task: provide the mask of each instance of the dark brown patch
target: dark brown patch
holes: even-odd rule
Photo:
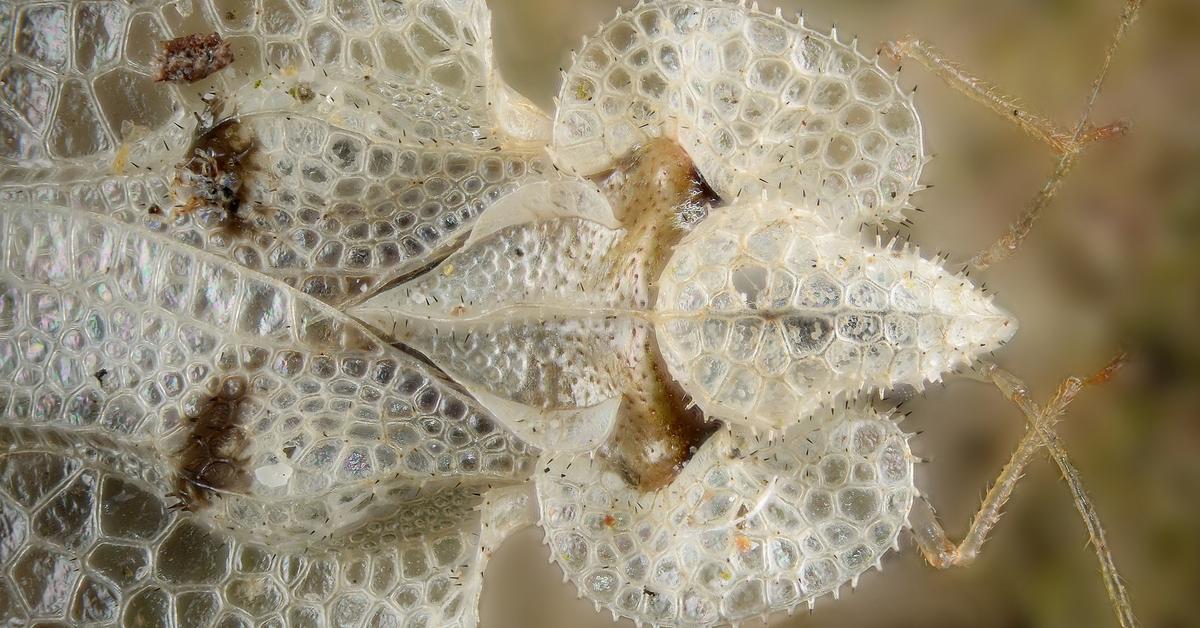
[[[190,213],[202,207],[215,207],[221,212],[221,227],[229,237],[245,237],[254,229],[254,221],[249,215],[254,206],[247,198],[247,179],[254,169],[253,160],[258,140],[234,117],[229,117],[210,128],[202,130],[189,148],[187,160],[177,165],[173,186],[176,198],[181,203],[175,210],[181,213]]]
[[[200,34],[188,35],[161,42],[159,51],[153,62],[155,73],[153,77],[154,81],[191,82],[198,81],[227,66],[234,61],[233,51],[229,43],[223,40],[217,32],[206,35]]]
[[[665,138],[653,140],[635,149],[611,172],[599,177],[599,183],[627,232],[620,244],[610,254],[614,270],[622,275],[621,281],[647,280],[648,293],[637,295],[641,307],[650,307],[657,295],[656,282],[685,228],[705,217],[707,207],[721,201],[705,182],[686,151],[674,141]],[[659,352],[652,330],[644,327],[629,364],[619,370],[624,397],[614,441],[607,452],[611,462],[630,484],[644,491],[654,491],[670,483],[703,442],[721,425],[707,419],[670,375]]]
[[[632,374],[615,430],[616,440],[610,454],[617,469],[629,484],[646,493],[670,484],[697,450],[722,425],[716,421],[707,421],[702,411],[691,403],[690,398],[669,374],[655,343],[651,339],[646,346],[645,363]],[[652,443],[658,452],[652,459],[647,448]]]
[[[247,397],[244,381],[239,378],[231,378],[222,382],[221,392],[201,400],[194,415],[186,418],[187,439],[182,448],[175,453],[177,467],[175,496],[180,499],[182,509],[195,511],[210,504],[212,499],[223,493],[245,492],[252,482],[244,454],[249,444],[249,436],[242,425],[241,408]]]
[[[722,201],[707,183],[687,153],[677,142],[664,138],[657,138],[635,148],[619,162],[613,170],[600,176],[598,182],[617,213],[627,225],[643,220],[665,221],[673,225],[691,225],[706,214],[706,205],[718,206]]]
[[[599,177],[599,184],[627,232],[626,238],[610,254],[614,261],[621,260],[613,267],[631,278],[635,276],[650,278],[651,290],[642,306],[650,306],[657,291],[653,283],[659,276],[674,246],[683,235],[683,229],[692,226],[706,215],[708,206],[717,204],[721,201],[705,181],[684,149],[672,140],[659,138],[636,148],[620,162],[614,170]]]

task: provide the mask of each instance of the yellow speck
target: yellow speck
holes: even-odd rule
[[[111,167],[113,174],[118,175],[123,175],[127,167],[132,144],[126,143],[122,143],[116,152]]]
[[[443,269],[443,275],[449,277],[454,273],[455,268],[453,264],[447,264]]]
[[[575,99],[578,101],[590,101],[593,95],[593,91],[590,85],[584,82],[580,82],[575,84]]]

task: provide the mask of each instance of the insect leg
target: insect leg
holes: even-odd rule
[[[923,498],[915,502],[910,519],[915,541],[926,560],[934,567],[945,568],[969,564],[974,560],[991,530],[998,521],[1005,505],[1023,474],[1025,468],[1041,447],[1041,436],[1037,430],[1029,430],[1019,443],[1012,456],[988,491],[978,510],[964,539],[958,545],[949,540],[931,505]]]
[[[1081,132],[1075,133],[1068,129],[1064,129],[1048,118],[1030,110],[1017,98],[1006,94],[990,83],[970,73],[931,44],[912,37],[906,37],[899,40],[885,43],[881,50],[898,62],[908,59],[915,60],[952,88],[1014,123],[1024,132],[1049,146],[1058,153],[1068,153],[1079,152],[1085,145],[1121,134],[1125,129],[1125,123],[1119,121],[1100,127],[1085,124]]]
[[[941,568],[970,563],[977,555],[987,536],[998,520],[1006,503],[1027,465],[1041,448],[1045,447],[1069,485],[1075,505],[1084,521],[1092,545],[1096,551],[1109,598],[1121,625],[1126,628],[1138,625],[1124,587],[1111,555],[1099,517],[1083,487],[1078,472],[1072,464],[1053,428],[1071,402],[1086,385],[1102,383],[1108,380],[1124,360],[1121,355],[1097,374],[1087,379],[1072,377],[1064,381],[1051,401],[1042,407],[1032,400],[1024,383],[1013,375],[993,365],[983,366],[977,373],[981,379],[992,383],[1021,409],[1031,425],[1013,455],[985,497],[963,541],[956,545],[949,541],[927,500],[915,503],[911,520],[915,540],[930,565]]]
[[[1053,422],[1063,413],[1073,397],[1086,385],[1107,382],[1123,362],[1126,356],[1120,355],[1095,375],[1085,380],[1070,378],[1060,386],[1058,393],[1043,410],[1028,398],[1027,387],[1014,376],[993,366],[988,369],[993,383],[1022,409],[1036,434],[1044,446],[1070,488],[1074,503],[1088,531],[1090,543],[1096,552],[1108,596],[1121,626],[1127,628],[1138,625],[1121,578],[1112,557],[1099,516],[1085,490],[1078,472],[1071,462],[1058,436],[1053,429]]]
[[[1090,124],[1090,115],[1116,52],[1141,8],[1142,0],[1127,0],[1115,33],[1108,47],[1081,117],[1072,131],[1064,130],[1046,118],[1023,108],[1018,99],[1004,94],[987,82],[971,74],[928,43],[911,37],[883,44],[882,50],[898,61],[908,58],[917,61],[950,86],[1005,118],[1012,120],[1026,133],[1048,145],[1061,155],[1052,174],[1024,211],[994,243],[974,256],[969,262],[971,266],[983,269],[1005,259],[1017,250],[1037,219],[1058,193],[1062,181],[1075,164],[1082,150],[1091,143],[1120,135],[1128,130],[1128,125],[1121,120],[1098,128]]]
[[[1127,0],[1116,30],[1107,48],[1099,71],[1094,81],[1082,115],[1065,145],[1058,147],[1051,142],[1061,154],[1054,171],[1023,212],[993,244],[976,254],[968,263],[975,268],[984,269],[1011,256],[1019,247],[1044,209],[1050,204],[1057,194],[1063,180],[1075,164],[1084,147],[1093,141],[1105,139],[1123,134],[1129,127],[1125,122],[1117,122],[1099,128],[1091,126],[1089,119],[1116,52],[1132,24],[1136,20],[1143,0]],[[986,87],[978,87],[983,91],[972,98],[979,100],[989,93],[994,104],[988,104],[993,110],[1006,100],[994,91],[988,92]],[[959,82],[959,90],[967,90],[972,82]],[[949,61],[942,60],[950,68],[955,67]],[[937,61],[940,57],[932,56],[930,63]],[[936,74],[943,75],[936,68],[930,67]]]
[[[900,40],[884,43],[882,50],[898,62],[908,59],[915,60],[952,88],[1003,117],[1012,121],[1025,132],[1034,138],[1047,144],[1057,152],[1067,152],[1072,146],[1071,133],[1060,128],[1052,121],[1043,116],[1026,109],[1019,99],[1005,94],[988,82],[969,73],[961,65],[945,56],[940,50],[926,42],[912,37],[906,37]]]

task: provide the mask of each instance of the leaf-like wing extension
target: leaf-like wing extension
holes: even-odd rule
[[[411,499],[429,486],[456,482],[515,481],[527,475],[534,461],[524,443],[495,425],[482,407],[428,372],[419,361],[385,344],[354,320],[275,281],[198,250],[100,216],[49,207],[19,207],[0,211],[0,380],[3,384],[3,423],[59,433],[63,441],[116,450],[143,459],[162,477],[173,477],[183,505],[243,536],[280,545],[310,543],[312,533],[341,533],[393,512],[397,501]]]
[[[553,557],[583,596],[602,608],[640,623],[663,626],[706,626],[749,619],[772,612],[790,611],[857,579],[895,545],[915,495],[911,459],[904,434],[891,422],[866,409],[841,409],[793,428],[784,438],[769,443],[749,437],[745,432],[721,431],[706,442],[669,486],[653,494],[636,491],[601,459],[556,455],[536,479],[542,526]]]
[[[554,149],[559,165],[584,176],[603,171],[636,146],[656,136],[670,136],[686,149],[710,185],[725,199],[757,195],[761,189],[794,200],[816,196],[827,216],[857,224],[898,219],[916,183],[924,160],[920,125],[910,97],[873,61],[836,37],[746,6],[713,0],[647,2],[605,24],[582,48],[564,79],[554,122]]]
[[[863,242],[828,229],[812,212],[769,201],[736,204],[715,212],[680,244],[665,268],[656,305],[658,338],[671,373],[709,415],[774,430],[831,403],[837,397],[938,380],[946,372],[1002,345],[1016,332],[1017,322],[967,279],[912,251]]]
[[[4,99],[11,108],[0,116],[0,159],[84,166],[99,156],[112,158],[119,145],[149,132],[180,136],[172,123],[188,124],[192,110],[202,109],[204,94],[232,92],[256,84],[273,71],[312,71],[361,84],[412,112],[418,109],[426,127],[455,126],[465,114],[490,132],[505,135],[507,142],[544,142],[549,136],[549,118],[505,85],[493,65],[489,13],[484,0],[418,0],[411,2],[336,0],[300,12],[284,0],[265,0],[259,5],[232,6],[211,0],[119,3],[81,1],[47,3],[19,0],[4,7],[12,31],[0,53],[11,62],[4,70]],[[232,48],[233,63],[195,82],[155,82],[160,42],[180,36],[220,34]]]
[[[461,487],[403,502],[387,520],[350,535],[327,538],[330,549],[308,547],[299,552],[249,543],[174,511],[161,495],[165,488],[154,471],[84,448],[64,453],[58,440],[39,441],[0,425],[0,441],[8,445],[0,458],[0,520],[7,531],[0,545],[0,589],[6,596],[6,620],[56,620],[76,625],[221,625],[268,617],[282,618],[290,625],[400,625],[411,622],[467,628],[477,626],[477,602],[487,559],[504,536],[523,521],[519,496],[504,488],[479,494],[480,487]]]
[[[583,179],[532,183],[505,197],[488,209],[475,224],[464,246],[469,248],[483,238],[507,227],[524,223],[561,218],[578,218],[593,222],[610,230],[617,230],[621,226],[616,218],[608,201],[596,186]]]
[[[566,316],[597,316],[629,311],[635,305],[635,291],[645,288],[622,281],[619,257],[613,254],[625,232],[617,227],[608,204],[592,184],[577,180],[527,185],[490,208],[480,219],[466,245],[425,275],[382,293],[350,311],[386,332],[412,318],[449,322],[519,317],[523,311],[526,318],[540,319],[556,313]]]
[[[395,338],[427,356],[474,397],[516,435],[537,447],[580,451],[593,449],[606,440],[614,426],[621,394],[613,374],[622,367],[622,357],[630,354],[632,338],[629,319],[588,318],[579,320],[553,321],[524,320],[449,324],[415,320],[396,328]]]
[[[604,199],[592,185],[582,181],[528,185],[486,213],[469,239],[470,245],[455,253],[430,272],[382,294],[351,310],[352,314],[429,357],[462,384],[510,428],[532,442],[579,450],[602,442],[612,428],[619,394],[612,374],[622,368],[622,356],[630,356],[633,321],[626,315],[634,308],[636,287],[622,279],[618,257],[611,255],[624,232],[600,223],[616,224]]]
[[[256,89],[248,86],[228,98],[225,107],[236,112],[194,138],[170,140],[180,151],[165,152],[162,143],[138,143],[128,157],[132,173],[125,176],[90,175],[74,182],[0,187],[0,203],[36,201],[113,215],[234,260],[248,268],[265,270],[302,291],[335,305],[362,298],[381,285],[418,268],[457,242],[481,213],[524,182],[546,178],[547,163],[541,149],[498,150],[493,141],[440,142],[420,135],[421,120],[383,106],[378,96],[332,80],[273,76]],[[303,103],[293,96],[300,87],[323,94]]]
[[[260,8],[214,7],[207,2],[134,5],[82,2],[49,5],[20,2],[15,6],[15,51],[2,79],[12,87],[1,95],[17,115],[0,112],[0,160],[10,162],[0,175],[0,203],[35,201],[115,214],[252,267],[266,269],[305,292],[334,305],[362,299],[375,288],[424,265],[454,244],[483,210],[524,181],[548,177],[544,148],[550,128],[548,119],[507,87],[492,67],[489,16],[483,0],[425,0],[407,3],[334,2],[301,16],[285,2],[268,0]],[[182,34],[220,32],[232,44],[236,59],[232,66],[194,84],[155,83],[151,59],[159,40]],[[41,57],[72,58],[76,63],[53,65]]]
[[[483,495],[483,502],[480,508],[480,524],[478,569],[476,571],[479,582],[469,587],[473,597],[466,599],[462,602],[466,609],[462,626],[473,626],[478,624],[479,599],[482,592],[482,580],[487,562],[499,546],[512,535],[536,523],[537,517],[531,484],[491,489]]]

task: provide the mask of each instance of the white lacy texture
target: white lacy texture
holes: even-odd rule
[[[406,621],[433,626],[474,626],[482,573],[491,551],[480,546],[481,513],[471,507],[492,499],[490,492],[481,499],[464,488],[439,492],[398,505],[395,515],[337,543],[338,548],[286,550],[244,542],[171,510],[161,496],[164,486],[153,479],[156,470],[139,468],[137,462],[87,446],[65,447],[62,440],[30,430],[19,432],[0,456],[0,527],[4,532],[0,560],[17,576],[3,585],[0,606],[8,623],[24,624],[27,618],[60,619],[74,625],[179,626],[261,626],[402,625]],[[485,538],[492,527],[507,531],[525,515],[511,508],[494,510],[485,503],[482,513]]]
[[[0,249],[5,255],[0,277],[5,332],[0,341],[0,354],[8,357],[0,368],[9,426],[28,425],[63,433],[66,440],[110,442],[150,459],[162,459],[162,475],[180,474],[185,482],[226,494],[201,513],[215,526],[277,546],[314,544],[313,534],[340,537],[367,521],[382,518],[430,484],[513,480],[527,475],[532,463],[521,442],[503,433],[475,403],[433,376],[415,359],[377,340],[357,322],[274,281],[156,235],[141,233],[92,215],[43,207],[24,207],[0,215]],[[213,406],[231,409],[233,425],[222,435],[232,453],[216,452],[197,465],[172,471],[170,462],[210,423],[226,416],[210,416]]]
[[[265,0],[258,2],[0,2],[0,376],[0,619],[21,624],[38,621],[134,625],[474,625],[485,557],[525,516],[488,505],[512,500],[488,487],[518,482],[530,472],[534,453],[471,398],[324,302],[339,305],[424,264],[425,257],[453,243],[485,208],[527,180],[541,179],[549,120],[503,84],[491,68],[489,14],[481,0],[299,3]],[[177,168],[215,125],[233,120],[252,148],[238,174],[244,194],[234,223],[225,207],[193,202],[195,185],[179,185]],[[195,84],[153,83],[153,55],[164,38],[217,31],[233,44],[236,63]],[[199,438],[207,414],[217,415],[221,429]]]
[[[529,184],[487,211],[465,246],[425,275],[383,293],[352,310],[353,314],[421,351],[475,395],[512,430],[537,446],[564,449],[595,448],[607,439],[620,393],[613,374],[622,368],[619,357],[630,353],[635,322],[629,319],[639,287],[622,284],[612,273],[615,260],[609,256],[625,232],[616,226],[607,202],[589,182],[561,182]]]
[[[919,387],[926,381],[940,381],[942,374],[1004,344],[1016,331],[1018,323],[967,280],[909,250],[866,244],[828,228],[809,210],[786,207],[772,201],[743,202],[717,210],[678,246],[662,277],[656,310],[658,338],[672,373],[707,414],[759,428],[779,429],[842,398],[905,384]]]
[[[227,0],[103,2],[0,2],[0,618],[15,624],[475,626],[485,558],[538,509],[553,560],[596,607],[651,625],[712,625],[796,608],[857,579],[895,544],[916,492],[905,435],[886,417],[847,398],[931,379],[1004,343],[1017,326],[979,290],[918,253],[859,242],[857,227],[900,217],[923,164],[920,123],[908,95],[850,44],[754,8],[711,0],[651,2],[619,15],[586,44],[566,74],[554,122],[505,85],[492,65],[488,10],[482,0]],[[235,62],[196,83],[154,83],[154,55],[160,40],[216,32],[232,45]],[[688,449],[676,383],[720,429],[659,489],[641,492],[612,460],[660,463],[669,444]],[[678,142],[644,170],[603,192],[586,177],[637,166],[637,150],[659,136]],[[696,199],[709,198],[691,163],[721,198],[706,218]],[[676,223],[695,227],[672,251],[651,245],[674,241]],[[536,469],[537,509],[522,482]]]
[[[383,344],[352,320],[278,283],[210,255],[100,217],[44,207],[20,207],[0,215],[2,310],[0,344],[5,385],[3,439],[14,453],[0,465],[4,478],[7,550],[0,560],[10,565],[18,597],[10,597],[6,615],[35,617],[133,621],[190,584],[230,584],[224,599],[230,617],[312,612],[333,622],[369,611],[397,617],[436,612],[442,603],[456,602],[444,622],[469,609],[457,604],[463,556],[475,555],[471,509],[486,484],[511,482],[527,475],[533,460],[522,443],[503,432],[473,401],[440,382],[409,356]],[[411,577],[412,601],[385,601],[403,582],[396,571],[378,591],[334,599],[336,576],[305,605],[300,573],[284,574],[286,560],[264,556],[260,570],[277,572],[242,584],[226,565],[232,548],[243,542],[268,543],[271,552],[338,551],[327,560],[371,562],[364,553],[396,553],[379,559],[379,570],[404,556],[444,567],[443,583]],[[236,424],[228,440],[235,449],[207,468],[181,468],[178,454],[195,436],[196,418],[213,399],[236,398]],[[210,493],[194,517],[164,532],[176,518],[161,497],[184,486]],[[124,481],[153,505],[123,511],[121,495],[100,499],[93,492]],[[141,547],[105,549],[124,535],[106,532],[108,527],[145,526],[151,530],[133,540]],[[144,572],[112,580],[129,559]],[[97,529],[92,509],[104,506],[108,513]],[[159,585],[147,601],[139,601],[143,585]],[[445,555],[431,559],[425,554],[449,542]],[[221,612],[220,598],[211,597],[208,614]],[[92,572],[110,575],[96,583],[86,580]],[[142,582],[154,573],[162,582]]]
[[[601,171],[650,137],[674,137],[689,153],[714,190],[727,199],[768,190],[796,201],[806,196],[819,198],[826,216],[855,223],[898,219],[916,185],[924,160],[920,124],[909,95],[901,92],[893,79],[849,44],[796,22],[727,2],[691,0],[643,3],[606,24],[579,51],[559,93],[554,129],[555,156],[561,166],[583,175]]]
[[[509,91],[492,68],[489,15],[482,0],[300,3],[266,0],[261,3],[166,2],[0,3],[6,48],[0,95],[0,201],[34,200],[112,214],[126,222],[144,225],[281,278],[306,293],[335,304],[364,296],[374,287],[422,265],[424,259],[459,237],[482,210],[524,181],[543,177],[548,165],[540,139],[549,135],[549,120]],[[251,227],[237,238],[223,225],[224,212],[211,208],[172,213],[171,208],[188,200],[169,188],[175,170],[197,133],[209,93],[218,96],[220,117],[234,115],[254,147],[246,162],[242,219]],[[233,44],[235,64],[195,84],[153,83],[152,58],[161,39],[218,31]]]
[[[856,579],[895,546],[915,494],[911,459],[905,437],[894,423],[867,410],[855,408],[823,414],[774,441],[759,440],[741,432],[722,431],[704,444],[668,489],[648,495],[630,489],[621,477],[583,456],[557,456],[537,478],[544,530],[555,559],[584,596],[617,615],[653,625],[706,625],[750,619],[778,611],[791,611]]]

